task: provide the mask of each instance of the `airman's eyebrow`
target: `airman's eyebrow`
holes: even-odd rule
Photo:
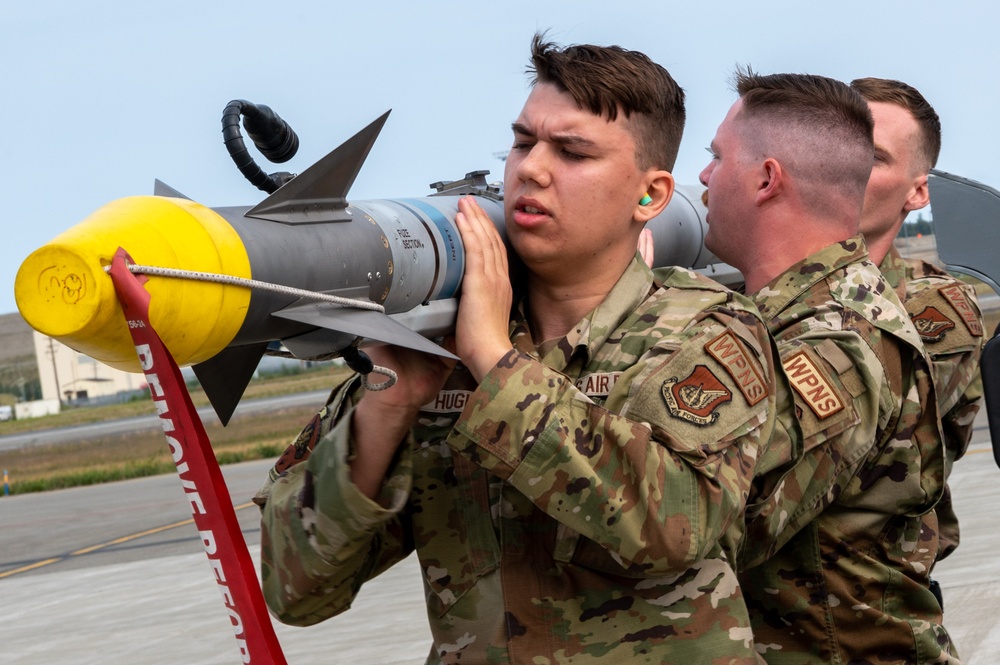
[[[590,147],[595,145],[593,141],[580,135],[572,134],[552,134],[551,141],[561,145]],[[512,124],[512,131],[516,134],[532,138],[536,138],[536,133],[521,123],[516,122]]]
[[[511,126],[513,133],[520,134],[526,136],[533,137],[535,134],[524,125],[515,121]]]

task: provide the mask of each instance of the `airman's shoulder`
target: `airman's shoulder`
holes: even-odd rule
[[[659,288],[653,298],[666,299],[675,304],[688,303],[693,306],[701,305],[702,310],[724,306],[734,311],[747,312],[760,319],[760,314],[750,298],[704,275],[689,269],[680,267],[659,268],[654,273]]]

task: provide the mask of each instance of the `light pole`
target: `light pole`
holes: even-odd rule
[[[56,386],[56,394],[61,410],[62,404],[62,399],[57,369],[56,354],[56,349],[54,340],[49,337],[49,347],[48,351],[52,362],[53,373]]]

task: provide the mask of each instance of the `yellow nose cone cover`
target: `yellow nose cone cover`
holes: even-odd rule
[[[15,279],[15,298],[21,314],[32,327],[78,351],[119,369],[137,372],[141,371],[110,276],[105,272],[119,246],[126,250],[136,264],[214,273],[251,278],[251,269],[244,245],[232,225],[212,210],[190,200],[142,195],[113,201],[30,255],[22,264]],[[145,286],[150,295],[150,321],[179,365],[195,364],[209,359],[228,345],[242,326],[249,304],[250,292],[247,288],[168,277],[151,276]]]

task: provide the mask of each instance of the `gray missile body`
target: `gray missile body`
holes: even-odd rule
[[[196,207],[197,228],[220,225],[235,233],[253,280],[283,288],[254,289],[236,307],[224,298],[218,308],[199,301],[197,307],[220,319],[203,339],[192,333],[196,321],[184,321],[186,305],[196,304],[176,289],[154,286],[163,277],[149,277],[152,322],[180,365],[191,364],[223,424],[228,421],[264,353],[280,344],[282,352],[301,359],[333,358],[365,341],[388,343],[443,355],[451,355],[430,340],[448,333],[453,326],[464,268],[464,252],[455,220],[461,196],[472,195],[504,234],[503,187],[486,182],[487,171],[471,172],[463,180],[434,183],[435,193],[425,197],[365,200],[348,203],[347,194],[388,116],[388,112],[325,157],[284,184],[256,206],[207,209],[187,200],[182,194],[158,182],[152,199],[186,219]],[[18,304],[27,321],[42,332],[109,364],[117,362],[123,342],[108,332],[107,322],[95,316],[70,330],[57,321],[65,319],[34,291],[56,262],[107,265],[126,231],[97,244],[88,239],[83,249],[58,245],[59,259],[27,260],[18,275]],[[665,211],[651,221],[657,266],[676,265],[697,269],[724,282],[736,282],[740,276],[704,248],[706,225],[701,189],[680,186]],[[91,216],[105,226],[130,231],[146,203],[118,208],[112,204]],[[192,269],[184,260],[185,239],[179,239],[176,251],[156,254],[160,267]],[[378,308],[373,310],[302,295],[302,291],[345,298]],[[154,318],[156,302],[171,301],[173,314]],[[124,246],[138,265],[144,263],[141,246]],[[224,243],[212,240],[218,247],[206,253],[223,256],[233,251]],[[96,301],[109,296],[95,295],[94,312],[118,305]],[[75,268],[72,278],[86,282],[85,269]],[[197,270],[212,272],[211,267],[195,266]],[[220,325],[233,332],[218,333]]]

